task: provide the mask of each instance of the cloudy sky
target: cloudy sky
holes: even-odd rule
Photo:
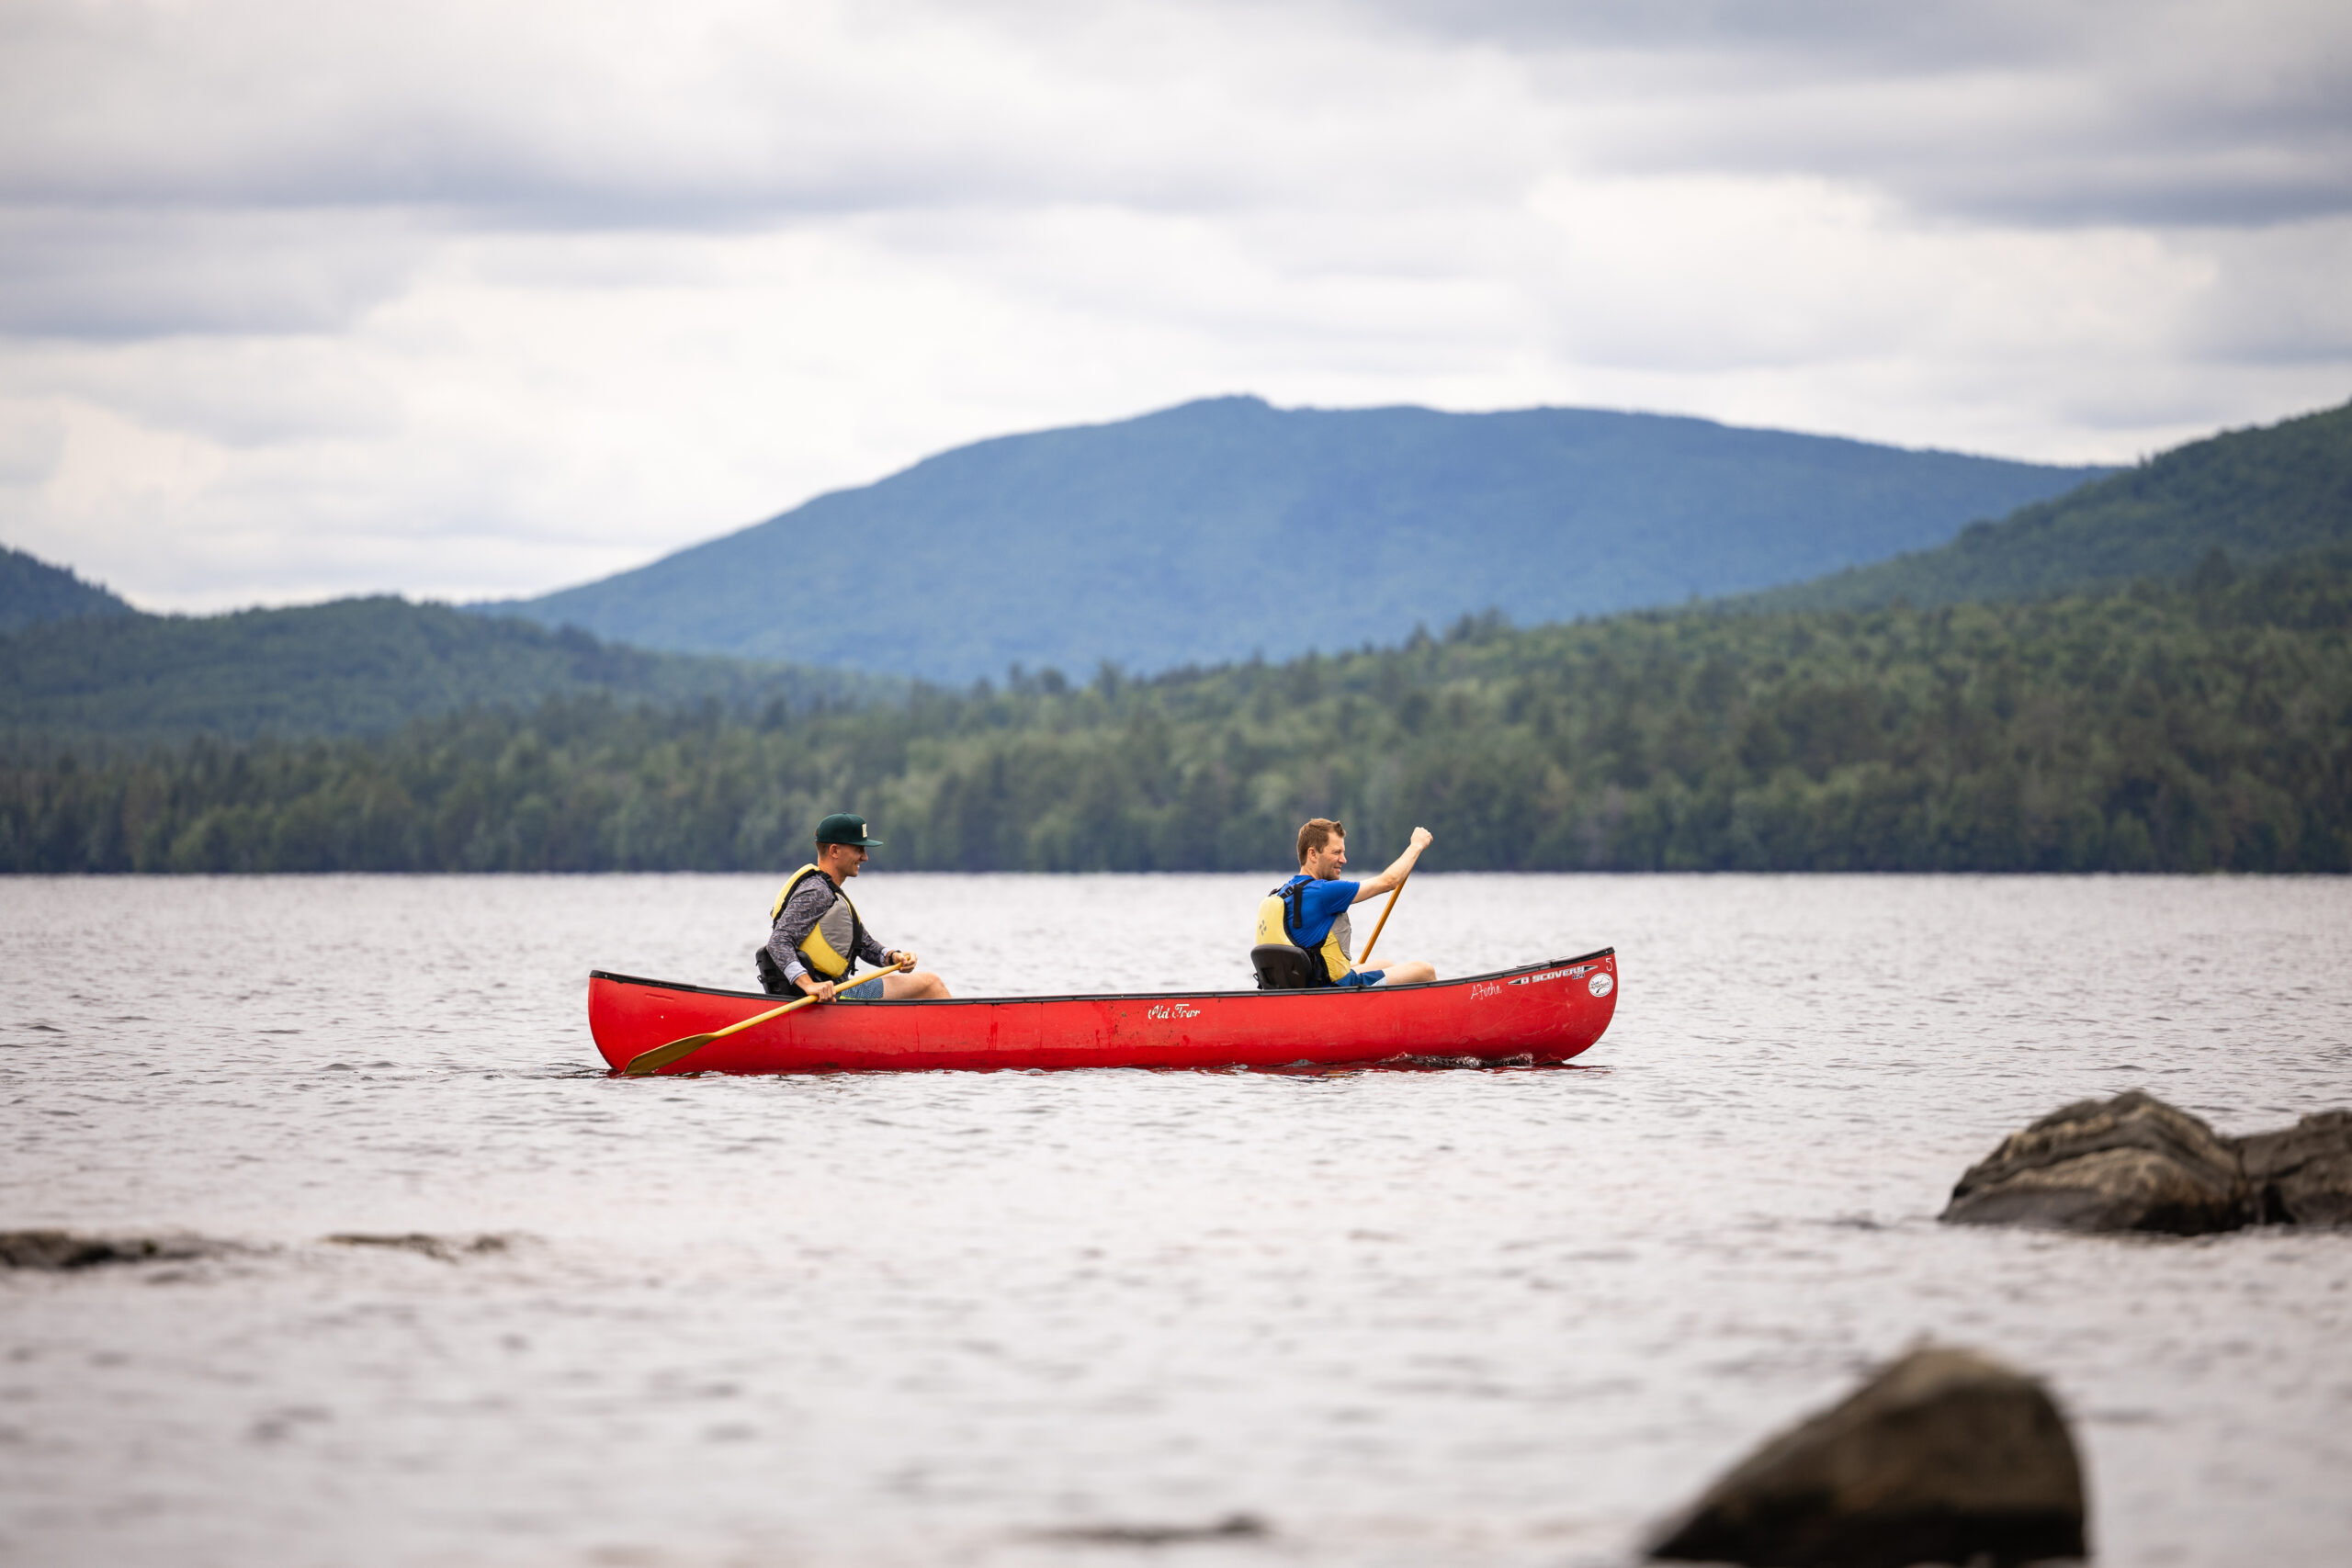
[[[1290,404],[1623,407],[2053,460],[2114,460],[2352,398],[2352,13],[2343,0],[1264,0],[594,4],[584,0],[0,0],[0,541],[70,564],[153,608],[202,609],[384,590],[453,598],[537,592],[607,573],[967,440],[1244,390]]]

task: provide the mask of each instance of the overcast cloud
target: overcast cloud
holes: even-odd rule
[[[2271,420],[2352,395],[2352,8],[2290,0],[2186,5],[1315,0],[1269,4],[322,4],[316,0],[0,1],[0,540],[78,567],[152,607],[204,608],[378,590],[459,597],[540,591],[620,569],[967,440],[1248,389],[1282,403],[1621,406],[2055,460],[2122,460],[2222,426]]]

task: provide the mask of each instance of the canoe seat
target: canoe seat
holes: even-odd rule
[[[1311,983],[1308,955],[1295,946],[1285,943],[1266,943],[1254,946],[1250,954],[1260,989],[1280,989],[1308,988]]]

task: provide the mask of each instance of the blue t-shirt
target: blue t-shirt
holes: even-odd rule
[[[1290,933],[1300,946],[1312,950],[1320,946],[1337,918],[1354,903],[1362,884],[1344,880],[1309,880],[1305,882],[1299,901],[1300,926]]]

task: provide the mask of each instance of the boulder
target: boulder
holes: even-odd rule
[[[1991,1156],[1963,1174],[1940,1218],[1950,1223],[2024,1224],[2086,1232],[2138,1231],[2196,1235],[2236,1229],[2256,1217],[2253,1197],[2236,1147],[2196,1117],[2135,1089],[2105,1101],[2085,1100],[2065,1107],[2009,1135]]]
[[[2306,1116],[2291,1128],[2234,1139],[2257,1219],[2263,1223],[2315,1225],[2352,1225],[2352,1111],[2335,1110]]]
[[[2084,1495],[2080,1465],[2064,1418],[2041,1383],[1986,1357],[1960,1348],[1914,1349],[1881,1371],[1845,1401],[1773,1438],[1716,1483],[1650,1547],[1652,1558],[1828,1568],[1903,1568],[1914,1563],[2019,1563],[2086,1554]]]
[[[226,1245],[189,1236],[140,1237],[107,1237],[82,1235],[62,1230],[0,1231],[0,1267],[60,1271],[77,1269],[108,1264],[181,1260],[213,1255],[227,1249]]]

